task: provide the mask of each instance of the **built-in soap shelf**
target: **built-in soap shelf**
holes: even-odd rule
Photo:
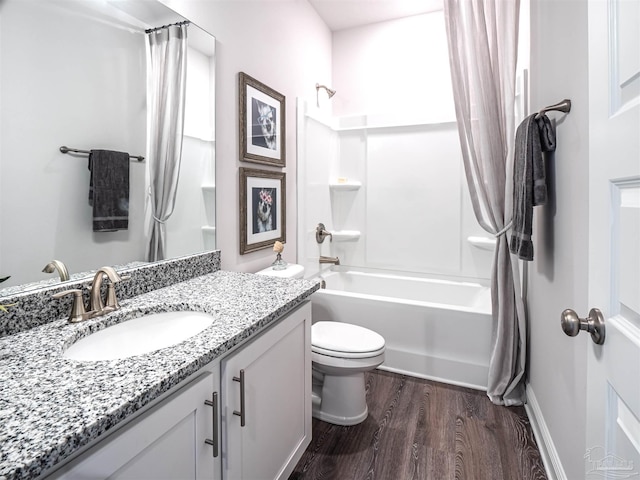
[[[332,192],[341,192],[356,191],[360,189],[363,184],[357,180],[352,180],[342,177],[338,177],[338,178],[329,182],[329,187]],[[332,241],[337,242],[354,242],[359,240],[362,232],[355,230],[337,230],[330,232],[332,236]]]
[[[337,231],[331,231],[332,237],[332,241],[339,242],[347,242],[358,241],[361,235],[361,231],[351,230],[341,230]]]
[[[201,187],[203,191],[203,192],[210,193],[215,193],[215,185],[211,184],[203,184]]]
[[[468,242],[475,247],[485,250],[494,250],[496,245],[496,238],[491,238],[476,236],[469,236],[467,239]]]
[[[360,189],[362,185],[361,181],[353,180],[338,179],[330,182],[329,185],[330,189],[334,191],[354,191]]]

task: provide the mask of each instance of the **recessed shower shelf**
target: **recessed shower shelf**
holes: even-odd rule
[[[360,181],[335,181],[329,183],[330,189],[334,191],[354,191],[359,189],[362,185]]]
[[[341,230],[339,231],[331,231],[332,237],[332,241],[343,242],[358,241],[361,235],[361,231],[351,230]]]
[[[212,226],[202,226],[201,229],[203,233],[210,234],[215,234],[216,230],[216,227]]]
[[[208,192],[215,193],[215,185],[211,184],[205,184],[201,186],[201,187],[204,192]]]

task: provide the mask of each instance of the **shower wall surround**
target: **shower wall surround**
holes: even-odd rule
[[[335,119],[321,118],[313,108],[301,100],[298,105],[299,165],[299,261],[304,263],[308,274],[320,271],[318,256],[323,255],[338,256],[342,265],[421,273],[458,278],[489,279],[492,251],[478,248],[467,241],[468,237],[485,235],[475,221],[465,182],[456,123],[399,123],[397,118],[366,116]],[[315,241],[315,226],[322,221],[329,231],[353,232],[320,245]]]
[[[449,68],[448,51],[443,11],[435,12],[334,32],[332,87],[338,91],[333,98],[316,109],[315,100],[298,104],[299,261],[305,263],[308,272],[318,271],[318,255],[340,256],[341,265],[348,265],[480,279],[489,278],[492,252],[470,244],[467,237],[488,237],[474,219],[462,166]],[[315,243],[314,228],[321,221],[328,229],[360,233],[358,240],[348,234],[352,241]]]

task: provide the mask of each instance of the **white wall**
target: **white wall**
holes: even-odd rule
[[[271,248],[239,256],[238,167],[276,169],[256,164],[240,162],[238,158],[238,72],[243,71],[286,96],[286,137],[287,213],[287,238],[283,258],[289,262],[295,262],[297,253],[296,242],[297,217],[296,198],[296,97],[305,97],[315,102],[315,82],[328,83],[331,76],[331,33],[306,0],[274,2],[254,1],[213,1],[161,0],[168,6],[216,36],[216,150],[217,246],[222,252],[222,269],[242,271],[256,271],[269,265],[275,259]]]
[[[334,32],[333,50],[333,86],[338,92],[332,100],[334,114],[338,116],[361,114],[396,113],[401,112],[406,119],[414,115],[434,121],[455,121],[455,114],[449,68],[448,52],[443,12],[441,11]]]
[[[54,258],[64,261],[71,274],[93,269],[101,265],[120,264],[144,258],[144,163],[130,162],[129,230],[96,234],[92,230],[92,208],[88,205],[89,175],[86,155],[66,155],[58,152],[61,145],[79,149],[103,148],[145,155],[145,50],[143,32],[134,33],[85,10],[86,2],[15,2],[1,3],[1,111],[2,134],[0,176],[0,276],[11,275],[11,280],[1,286],[7,286],[51,278],[50,274],[41,273],[42,268]]]
[[[572,308],[579,312],[588,312],[587,301],[588,203],[588,125],[587,2],[571,1],[532,0],[531,21],[531,107],[535,110],[567,98],[572,99],[572,111],[566,117],[551,112],[550,117],[563,119],[557,124],[557,149],[549,164],[551,173],[548,179],[550,196],[549,203],[542,207],[536,207],[534,223],[534,259],[529,268],[530,351],[528,391],[530,402],[537,409],[552,440],[551,459],[563,479],[583,478],[585,446],[586,376],[585,365],[588,336],[572,338],[562,332],[559,321],[560,313],[566,308]]]

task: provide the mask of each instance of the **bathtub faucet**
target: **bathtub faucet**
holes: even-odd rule
[[[327,264],[340,265],[340,261],[338,257],[334,257],[320,256],[319,259],[319,263],[322,264]]]
[[[324,224],[323,223],[319,223],[316,228],[316,240],[319,244],[323,243],[326,237],[329,237],[331,242],[332,240],[332,233],[326,230],[326,228]]]

